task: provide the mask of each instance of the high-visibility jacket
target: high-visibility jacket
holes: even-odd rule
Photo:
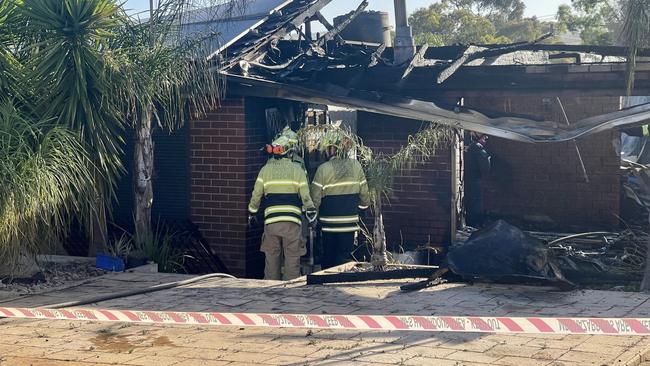
[[[640,126],[628,128],[623,130],[627,135],[631,136],[642,137],[646,137],[650,136],[650,131],[648,123]]]
[[[264,223],[269,224],[280,222],[293,222],[300,225],[302,209],[307,211],[315,208],[310,196],[306,175],[299,165],[286,158],[280,159],[270,159],[260,171],[256,180],[248,209],[250,213],[256,214],[263,202],[264,206]]]
[[[359,209],[367,209],[369,205],[369,198],[368,187],[364,172],[359,162],[352,159],[344,159],[334,158],[318,167],[312,183],[312,198],[316,207],[319,211],[319,220],[323,232],[353,232],[359,230]]]

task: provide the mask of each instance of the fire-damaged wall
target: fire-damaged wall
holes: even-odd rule
[[[452,166],[451,149],[442,149],[438,155],[426,162],[401,172],[395,179],[390,201],[384,209],[387,240],[390,249],[398,249],[399,245],[409,248],[429,243],[433,245],[449,244],[451,236],[451,228]],[[415,133],[423,127],[422,122],[364,112],[360,112],[358,117],[357,132],[366,144],[376,152],[393,154],[406,144],[409,136]]]
[[[269,101],[257,98],[232,98],[222,101],[220,109],[210,113],[203,119],[192,121],[190,126],[191,144],[191,211],[192,221],[196,224],[214,252],[220,257],[235,276],[262,277],[265,259],[259,249],[262,228],[258,227],[251,229],[247,229],[247,205],[257,173],[266,160],[260,149],[267,139],[264,112]]]
[[[493,216],[507,219],[516,224],[539,230],[577,230],[614,228],[618,223],[616,216],[619,212],[620,176],[620,160],[611,141],[619,136],[618,131],[608,131],[577,140],[589,181],[585,181],[582,169],[573,142],[538,144],[527,144],[492,137],[486,145],[493,158],[493,169],[484,186],[484,208]],[[541,116],[551,120],[563,122],[564,118],[555,96],[493,96],[483,95],[479,97],[465,98],[465,105],[470,108],[495,110]],[[563,97],[562,101],[570,122],[620,109],[619,97]]]

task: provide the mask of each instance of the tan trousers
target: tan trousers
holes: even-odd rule
[[[302,235],[301,225],[290,222],[280,222],[266,225],[262,239],[262,244],[260,249],[265,255],[265,280],[273,280],[290,280],[300,276],[300,257],[306,254],[306,247]],[[284,276],[281,275],[282,258],[284,257]]]

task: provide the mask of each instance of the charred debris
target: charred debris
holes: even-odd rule
[[[536,78],[500,77],[484,70],[489,66],[504,73],[508,67],[549,65],[551,71],[582,65],[618,65],[609,70],[624,70],[626,49],[619,47],[583,46],[541,43],[548,35],[533,42],[502,45],[457,45],[442,47],[418,46],[411,57],[404,62],[397,62],[395,48],[388,44],[345,40],[340,33],[369,6],[367,0],[361,1],[357,7],[334,26],[319,12],[330,0],[293,0],[274,10],[260,22],[231,40],[214,53],[218,72],[225,77],[230,91],[236,94],[284,99],[320,105],[342,106],[370,112],[444,124],[521,142],[542,143],[574,140],[579,137],[610,129],[638,124],[650,118],[650,102],[574,122],[544,120],[540,118],[465,108],[460,101],[455,104],[444,103],[440,96],[449,91],[461,91],[469,82],[476,90],[488,84],[493,88],[525,89],[530,80],[550,89],[562,89],[564,83],[541,75]],[[634,202],[643,219],[619,233],[595,232],[578,235],[524,232],[502,221],[476,232],[452,247],[440,270],[415,269],[417,273],[404,273],[402,277],[430,277],[426,280],[404,290],[412,290],[440,283],[451,273],[470,281],[479,280],[554,284],[563,287],[586,286],[637,286],[642,277],[648,242],[648,204],[650,200],[650,175],[647,165],[630,162],[623,165],[626,172],[625,194]],[[366,274],[328,280],[311,276],[311,284],[379,278]],[[328,30],[314,37],[311,30],[311,22],[320,22]],[[608,87],[624,89],[624,79],[609,81]],[[639,80],[636,86],[644,90],[650,86],[649,80]],[[650,50],[640,50],[639,57],[650,57]],[[480,258],[466,252],[481,253]]]
[[[417,120],[432,121],[508,139],[526,142],[547,142],[566,141],[608,129],[634,124],[650,118],[650,104],[644,104],[566,124],[562,121],[541,120],[533,116],[522,116],[469,109],[459,104],[449,104],[436,97],[445,91],[455,90],[470,79],[477,89],[482,82],[498,84],[505,82],[489,75],[476,75],[473,66],[494,66],[550,64],[561,58],[570,60],[575,65],[585,62],[624,64],[625,49],[620,47],[583,46],[546,44],[541,43],[546,37],[542,37],[535,42],[504,45],[458,45],[443,47],[420,46],[408,61],[401,63],[395,63],[395,48],[382,44],[344,40],[339,34],[369,5],[365,0],[337,26],[330,25],[319,11],[330,2],[326,0],[296,0],[271,13],[261,24],[243,34],[216,53],[220,59],[219,72],[226,77],[231,91],[245,95],[279,98],[323,105],[333,105]],[[309,30],[311,22],[320,22],[328,31],[313,38]],[[526,80],[508,80],[504,87],[525,87]],[[650,56],[650,50],[641,50],[639,57]],[[623,80],[615,80],[620,86],[624,90]]]

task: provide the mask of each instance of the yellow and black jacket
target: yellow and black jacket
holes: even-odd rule
[[[309,188],[305,173],[299,165],[286,158],[270,159],[260,172],[256,181],[248,209],[250,213],[256,214],[263,202],[264,206],[264,223],[269,224],[280,222],[293,222],[301,225],[301,207],[305,210],[314,210],[314,205],[309,194]]]
[[[643,125],[625,129],[621,130],[627,134],[627,135],[639,137],[646,137],[650,136],[650,131],[648,123]]]
[[[319,212],[319,219],[323,232],[353,232],[359,230],[359,209],[367,209],[369,204],[368,185],[361,165],[357,160],[333,158],[319,167],[312,182],[312,199]]]

